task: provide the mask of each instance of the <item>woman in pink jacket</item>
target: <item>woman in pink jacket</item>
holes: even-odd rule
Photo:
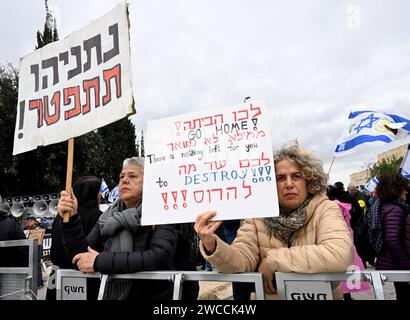
[[[214,232],[222,222],[210,220],[217,212],[209,211],[199,214],[194,225],[200,239],[200,248],[202,255],[216,267],[220,272],[227,273],[252,272],[258,271],[263,274],[266,294],[275,294],[274,272],[322,273],[327,272],[345,272],[348,266],[353,263],[353,246],[351,236],[337,204],[329,200],[325,194],[327,186],[327,176],[324,172],[321,161],[310,152],[299,147],[296,142],[275,152],[274,157],[277,189],[280,212],[279,217],[273,217],[254,219],[245,219],[238,232],[235,240],[230,246],[216,236]],[[333,287],[333,299],[342,299],[342,292],[336,283]]]

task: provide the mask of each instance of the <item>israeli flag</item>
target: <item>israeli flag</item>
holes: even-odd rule
[[[364,187],[365,190],[371,193],[372,192],[374,192],[379,182],[377,178],[375,177],[371,179]]]
[[[368,110],[357,110],[351,112],[348,118],[348,124],[340,139],[335,151],[335,157],[337,157],[353,153],[361,150],[367,147],[372,147],[402,139],[410,135],[410,116],[388,112]]]
[[[407,151],[403,159],[402,163],[400,167],[400,171],[403,176],[410,180],[410,145],[409,143]]]
[[[119,197],[119,186],[117,185],[114,189],[113,188],[109,194],[108,201],[112,203],[112,202],[116,201]]]
[[[103,199],[104,198],[106,198],[107,194],[108,196],[109,190],[108,186],[103,178],[102,177],[102,182],[100,191],[101,191]]]

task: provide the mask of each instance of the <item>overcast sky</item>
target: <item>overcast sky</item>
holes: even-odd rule
[[[247,95],[256,100],[265,100],[269,108],[273,146],[277,147],[296,137],[303,147],[313,150],[323,161],[326,172],[329,167],[335,147],[344,128],[350,109],[355,106],[410,112],[410,0],[288,0],[206,0],[138,0],[130,2],[131,40],[134,96],[138,113],[131,117],[139,132],[146,127],[146,121],[185,113],[241,103]],[[36,32],[43,29],[45,14],[44,0],[14,0],[0,2],[1,64],[9,62],[18,67],[19,58],[33,51],[36,44]],[[60,39],[85,26],[114,7],[120,0],[49,0],[49,6],[57,20]],[[375,155],[392,147],[392,145],[363,153],[335,159],[329,182],[343,181],[347,185],[350,173],[364,169],[365,164],[376,160]]]

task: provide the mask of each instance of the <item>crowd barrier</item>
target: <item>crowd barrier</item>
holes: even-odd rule
[[[0,241],[0,248],[27,246],[28,248],[28,267],[0,267],[0,300],[37,300],[37,289],[38,245],[36,240],[9,240],[7,241]]]
[[[262,273],[255,273],[223,274],[218,272],[196,271],[163,271],[141,272],[126,274],[102,275],[99,273],[92,273],[84,274],[75,270],[61,269],[56,272],[56,296],[57,300],[85,299],[86,295],[86,286],[85,282],[86,278],[101,278],[101,283],[98,296],[98,300],[102,300],[103,298],[107,282],[113,279],[138,279],[161,280],[167,280],[172,281],[174,285],[173,296],[173,300],[180,300],[182,295],[182,283],[185,281],[207,281],[238,282],[246,282],[255,284],[256,298],[259,300],[265,300]]]
[[[307,274],[301,273],[289,273],[277,272],[275,273],[278,295],[281,300],[332,300],[331,285],[331,281],[348,281],[350,286],[355,286],[358,282],[363,281],[369,282],[373,288],[374,294],[376,300],[385,300],[383,284],[387,282],[410,282],[410,271],[400,270],[383,270],[379,271],[371,270],[361,270],[360,272],[332,273]]]
[[[92,273],[84,274],[75,270],[57,270],[57,276],[56,280],[57,288],[57,300],[64,300],[77,299],[84,300],[86,296],[86,291],[85,278],[101,278],[101,283],[98,296],[98,300],[103,300],[104,293],[107,282],[113,279],[135,279],[168,280],[174,282],[173,300],[180,300],[182,293],[182,283],[185,281],[210,281],[233,282],[249,282],[255,284],[256,300],[265,300],[262,273],[223,274],[218,272],[196,271],[163,271],[141,272],[129,274],[103,275],[99,273]],[[332,300],[331,282],[337,281],[348,281],[353,286],[362,281],[369,282],[374,292],[375,300],[385,300],[383,285],[387,282],[410,282],[410,271],[385,270],[385,271],[364,270],[359,272],[333,273],[308,274],[298,273],[290,273],[276,272],[275,275],[279,300]]]

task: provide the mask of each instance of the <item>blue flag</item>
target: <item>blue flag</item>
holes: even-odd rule
[[[403,159],[400,169],[401,174],[405,177],[410,180],[410,145],[409,143],[407,151]]]
[[[336,147],[335,154],[336,157],[353,153],[354,152],[359,151],[366,147],[373,147],[382,144],[388,143],[405,138],[410,135],[410,116],[405,115],[403,114],[399,115],[393,112],[388,112],[368,110],[359,110],[351,112],[348,118],[348,124],[340,139],[340,140]]]
[[[119,198],[119,186],[117,185],[114,189],[113,188],[109,194],[108,201],[112,203],[113,202]]]
[[[106,198],[109,192],[109,189],[104,179],[102,177],[102,182],[100,191],[101,191],[103,199],[104,198]]]
[[[371,193],[372,192],[374,192],[379,182],[377,178],[375,177],[373,177],[364,187],[365,190]]]

